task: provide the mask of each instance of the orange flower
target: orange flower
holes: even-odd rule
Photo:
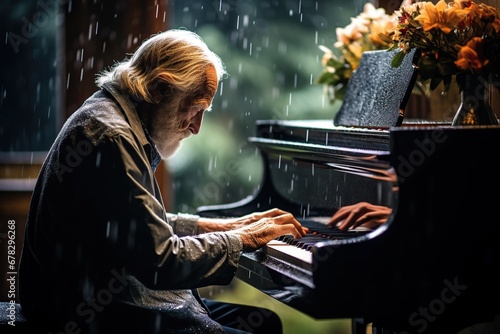
[[[396,28],[388,33],[387,37],[392,39],[390,50],[398,49],[402,52],[395,54],[391,64],[395,67],[399,67],[407,53],[414,48],[419,48],[420,56],[416,61],[419,68],[419,81],[427,91],[433,90],[444,82],[443,93],[447,92],[454,77],[464,72],[471,72],[486,78],[500,78],[500,18],[495,8],[481,3],[477,3],[471,0],[440,0],[435,4],[430,1],[418,1],[414,3],[406,0],[399,10],[395,12],[398,24]]]
[[[490,29],[486,29],[485,33],[489,35],[494,34],[498,34],[500,31],[500,18],[499,18],[495,8],[492,7],[484,4],[480,4],[476,7],[478,7],[478,19],[479,19],[485,22],[489,22],[490,24],[488,28]]]
[[[483,54],[483,39],[479,37],[474,37],[464,46],[459,50],[457,59],[455,63],[459,68],[465,70],[469,69],[474,72],[478,72],[485,66],[489,63],[489,59],[484,59]]]
[[[388,48],[387,41],[381,38],[381,34],[382,35],[394,29],[396,25],[396,21],[387,19],[385,20],[377,21],[373,21],[371,25],[371,30],[369,36],[370,40],[377,49],[381,49]]]
[[[454,6],[448,6],[444,0],[440,0],[436,5],[430,2],[425,2],[420,14],[414,19],[422,23],[424,31],[428,31],[432,29],[437,28],[447,34],[451,32],[467,15],[467,11]]]

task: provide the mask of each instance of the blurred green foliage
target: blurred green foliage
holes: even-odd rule
[[[251,0],[205,1],[190,2],[186,1],[173,1],[171,27],[193,30],[200,34],[212,50],[222,58],[229,74],[220,84],[211,112],[206,113],[200,134],[187,140],[178,154],[168,161],[169,169],[176,181],[173,186],[174,202],[169,205],[177,211],[194,213],[198,206],[235,202],[255,192],[261,180],[262,164],[259,153],[246,141],[248,137],[254,135],[254,123],[259,119],[295,120],[300,119],[332,119],[340,104],[331,105],[323,92],[323,86],[315,83],[322,71],[321,60],[322,52],[317,45],[332,45],[336,38],[335,28],[350,23],[350,19],[362,10],[365,1],[307,1],[263,1]]]

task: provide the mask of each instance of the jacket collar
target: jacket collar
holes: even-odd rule
[[[138,115],[136,108],[137,102],[131,100],[131,97],[122,90],[118,85],[109,82],[103,84],[102,88],[109,92],[115,99],[120,106],[123,112],[125,117],[130,125],[133,132],[137,137],[140,143],[148,153],[151,166],[154,172],[161,161],[161,157],[152,138]]]

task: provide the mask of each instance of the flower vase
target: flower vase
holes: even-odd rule
[[[491,107],[488,102],[489,91],[487,81],[480,76],[470,73],[464,73],[460,74],[457,74],[456,79],[461,91],[461,101],[457,111],[451,124],[455,126],[472,125],[499,125],[498,120]]]

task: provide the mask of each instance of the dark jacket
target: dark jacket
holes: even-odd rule
[[[211,233],[196,235],[197,216],[166,214],[154,175],[154,170],[159,161],[159,154],[143,127],[132,101],[116,87],[109,84],[92,96],[66,122],[49,152],[40,173],[32,198],[20,264],[20,301],[26,314],[36,321],[41,319],[63,330],[68,327],[92,333],[103,333],[119,325],[131,332],[137,332],[138,322],[144,333],[153,333],[155,328],[163,328],[161,332],[175,332],[204,333],[221,331],[220,327],[209,318],[208,311],[198,297],[196,288],[216,284],[228,284],[234,276],[242,246],[240,237],[230,233]],[[150,321],[160,322],[153,325],[139,322]]]

